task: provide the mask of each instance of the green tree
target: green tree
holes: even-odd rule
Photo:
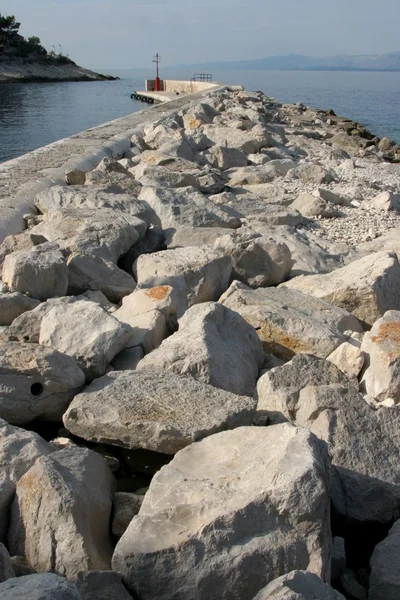
[[[20,27],[20,23],[16,21],[15,16],[3,16],[0,12],[0,52],[3,52],[9,48],[13,41],[17,39],[18,32]]]

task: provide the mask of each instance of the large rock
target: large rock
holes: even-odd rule
[[[158,225],[165,229],[186,226],[236,228],[240,227],[240,221],[236,215],[229,209],[217,206],[193,187],[186,187],[178,189],[147,187],[143,187],[141,192],[139,198],[149,204],[156,214],[158,218]]]
[[[237,313],[217,303],[208,302],[189,308],[179,322],[179,331],[163,341],[159,348],[148,355],[139,363],[138,369],[152,369],[190,375],[201,381],[236,394],[252,396],[257,378],[264,359],[264,352],[255,330]]]
[[[5,582],[0,584],[0,597],[4,600],[81,600],[79,593],[73,584],[69,582],[64,578],[51,573],[42,573],[40,574],[34,574],[10,579]]]
[[[2,276],[3,280],[8,286],[11,292],[17,292],[24,293],[31,297],[42,301],[52,297],[65,295],[68,287],[68,269],[64,258],[57,245],[53,244],[42,244],[33,248],[29,251],[21,251],[12,253],[6,256],[4,262]]]
[[[151,370],[111,373],[95,381],[83,392],[76,396],[63,418],[65,427],[74,434],[86,440],[120,446],[132,449],[141,448],[168,454],[174,454],[179,450],[197,440],[223,430],[251,424],[257,402],[251,398],[230,393],[200,382],[190,377],[183,377],[170,372],[158,373]]]
[[[361,321],[371,325],[388,310],[400,310],[400,266],[396,253],[377,252],[349,264],[328,274],[299,276],[281,285],[298,290],[315,297],[323,299],[352,313]]]
[[[122,583],[120,574],[113,571],[92,571],[90,572],[82,572],[78,574],[76,585],[79,595],[80,600],[132,600],[132,598]]]
[[[339,371],[332,365],[320,364],[318,376],[314,376],[319,363],[311,367],[297,362],[298,357],[290,363],[273,369],[261,377],[258,383],[259,404],[258,409],[262,409],[272,416],[280,411],[284,418],[296,425],[308,429],[328,444],[333,466],[332,501],[337,514],[349,519],[365,523],[369,521],[390,522],[397,515],[400,505],[400,413],[397,408],[375,410],[367,404],[355,386]]]
[[[247,158],[243,152],[239,149],[215,145],[202,153],[202,157],[212,166],[218,168],[223,171],[233,168],[243,167],[247,166],[248,162]]]
[[[340,216],[340,212],[336,209],[334,205],[320,197],[309,193],[301,193],[290,206],[294,209],[298,210],[303,216],[310,217],[318,217],[331,218]]]
[[[304,430],[285,424],[267,428],[245,427],[214,435],[179,452],[169,464],[161,469],[153,479],[140,510],[117,545],[113,558],[113,568],[122,573],[125,584],[143,600],[165,600],[173,597],[177,600],[204,600],[211,597],[223,600],[251,600],[260,589],[277,576],[293,569],[307,569],[325,578],[329,577],[330,563],[329,514],[329,461],[325,445]]]
[[[147,354],[157,348],[168,335],[168,330],[165,316],[159,310],[151,310],[133,317],[126,314],[122,315],[117,311],[114,313],[115,317],[122,322],[127,323],[132,329],[132,336],[126,347],[122,352],[141,346],[145,354]]]
[[[286,288],[251,289],[242,283],[235,281],[219,300],[223,305],[237,312],[250,324],[255,328],[266,352],[272,353],[284,359],[289,359],[295,354],[313,354],[325,359],[331,352],[346,340],[344,330],[361,331],[361,326],[357,320],[346,311],[297,291]]]
[[[1,583],[11,578],[15,577],[12,567],[11,559],[9,554],[5,546],[0,541],[0,583]]]
[[[90,380],[103,375],[109,363],[127,344],[132,336],[132,330],[130,326],[119,321],[110,315],[96,303],[85,300],[79,300],[64,305],[58,304],[45,314],[41,321],[39,343],[46,346],[50,346],[74,358],[85,374],[86,378]]]
[[[85,448],[72,447],[55,452],[50,456],[39,458],[34,465],[18,482],[12,510],[9,539],[11,553],[25,556],[30,564],[39,572],[51,571],[74,581],[81,570],[109,570],[112,551],[112,545],[109,531],[112,503],[112,495],[115,490],[115,481],[105,461],[99,454]]]
[[[400,596],[400,580],[399,563],[400,541],[400,521],[396,521],[386,538],[376,546],[372,555],[370,563],[371,569],[368,600],[397,600]]]
[[[366,363],[361,382],[361,389],[366,392],[369,396],[380,402],[385,400],[391,397],[396,403],[400,402],[400,311],[388,311],[382,318],[375,322],[370,332],[366,333],[362,341],[361,350],[366,354]]]
[[[216,145],[231,148],[235,148],[240,150],[246,155],[259,152],[263,148],[272,146],[272,138],[268,130],[260,124],[253,127],[252,129],[244,131],[233,127],[223,126],[213,124],[203,126],[203,134]]]
[[[111,302],[118,303],[125,296],[131,293],[136,288],[136,283],[132,276],[120,269],[112,262],[101,257],[80,255],[79,254],[70,256],[68,263],[68,293],[74,295],[82,293],[88,290],[100,290]]]
[[[199,303],[218,299],[223,292],[227,289],[232,269],[232,258],[222,250],[204,246],[199,248],[194,247],[182,248],[144,255],[140,256],[135,263],[133,269],[139,288],[151,288],[168,285],[174,289],[179,297],[179,317],[186,308]]]
[[[125,532],[134,516],[138,514],[143,501],[143,496],[132,493],[117,492],[114,496],[113,501],[113,512],[112,531],[113,535],[120,537]]]
[[[72,399],[85,383],[85,376],[73,358],[50,348],[30,343],[4,342],[0,347],[0,417],[15,425],[24,425],[36,419],[59,420],[62,416]]]
[[[255,233],[242,233],[240,231],[218,238],[214,245],[215,249],[223,251],[231,255],[233,264],[233,277],[255,288],[276,285],[282,282],[288,278],[293,264],[290,251],[287,245],[276,241],[272,238],[267,239]]]
[[[380,209],[386,211],[392,210],[398,213],[400,212],[400,194],[389,191],[383,191],[377,195],[370,201],[370,205],[377,209]]]
[[[235,187],[236,186],[248,185],[248,186],[268,183],[274,180],[278,175],[278,173],[274,167],[267,164],[268,165],[254,166],[248,166],[232,169],[227,171],[226,175],[229,176],[229,186]]]
[[[163,314],[168,324],[172,328],[176,322],[179,305],[179,291],[167,284],[158,286],[136,290],[131,294],[123,298],[121,307],[113,313],[113,316],[124,322],[129,323],[136,317],[145,313],[157,310]]]
[[[192,186],[197,187],[198,179],[196,177],[202,173],[196,169],[192,163],[192,172],[171,170],[159,164],[158,166],[151,165],[146,162],[141,162],[134,170],[136,179],[144,186],[163,187],[179,188],[183,187]]]
[[[284,575],[276,579],[269,584],[258,593],[254,600],[345,600],[344,596],[332,588],[313,573],[298,570]]]
[[[18,292],[12,293],[0,293],[0,326],[10,326],[14,320],[24,313],[33,309],[39,305],[39,301]]]
[[[127,252],[139,239],[145,232],[148,226],[145,222],[135,217],[109,209],[99,210],[81,209],[50,210],[45,219],[30,231],[43,235],[50,241],[56,243],[67,253],[87,254],[101,257],[116,263],[119,257]]]

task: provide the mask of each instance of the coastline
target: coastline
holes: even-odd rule
[[[101,74],[84,68],[73,63],[61,64],[44,64],[34,61],[9,60],[7,61],[0,61],[0,84],[7,83],[34,83],[65,82],[96,81],[101,81],[116,80],[120,78],[109,75]]]

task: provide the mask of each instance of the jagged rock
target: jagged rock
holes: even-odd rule
[[[203,158],[213,167],[219,168],[222,172],[232,168],[237,168],[247,166],[248,161],[244,153],[239,149],[215,145],[211,148],[201,153]]]
[[[0,542],[0,583],[1,583],[11,578],[15,577],[12,567],[11,560],[10,556],[5,546]]]
[[[291,159],[272,159],[274,160],[270,160],[269,164],[270,166],[275,168],[279,175],[283,177],[285,177],[290,170],[297,167],[298,163],[295,161]]]
[[[136,287],[136,283],[132,276],[120,269],[111,261],[95,256],[78,255],[70,256],[68,263],[68,293],[75,296],[88,290],[100,290],[112,302],[117,303],[125,296],[131,293]]]
[[[258,166],[249,166],[232,169],[226,172],[226,174],[229,178],[229,186],[236,186],[249,185],[247,186],[262,184],[272,182],[278,175],[276,169],[268,164],[264,165]]]
[[[387,211],[393,210],[398,213],[400,212],[400,194],[389,191],[383,191],[377,195],[370,201],[370,205],[375,208]]]
[[[319,187],[314,193],[314,195],[318,196],[327,202],[335,205],[346,206],[351,206],[351,202],[345,197],[331,190],[325,188]]]
[[[225,173],[221,173],[218,169],[213,169],[209,167],[203,168],[203,174],[200,174],[197,178],[197,182],[196,187],[204,194],[216,194],[221,192],[225,187],[227,183],[227,177]]]
[[[0,584],[0,597],[4,600],[14,600],[18,599],[29,600],[81,600],[80,596],[74,585],[64,578],[51,573],[39,573],[10,579],[5,582]]]
[[[79,300],[66,304],[58,304],[43,316],[40,328],[39,344],[50,346],[74,358],[88,380],[94,379],[103,375],[109,363],[128,343],[132,336],[132,329],[127,325],[118,321],[97,304],[86,300]]]
[[[84,374],[73,358],[55,350],[34,344],[13,342],[0,343],[0,417],[14,425],[24,425],[36,419],[59,420],[72,399],[84,384],[85,380]]]
[[[82,572],[78,574],[76,585],[80,600],[133,600],[122,583],[120,574],[114,571],[92,571],[90,572]]]
[[[217,206],[197,190],[192,187],[185,187],[177,190],[170,188],[143,187],[139,199],[148,203],[157,215],[158,219],[157,225],[161,226],[164,229],[186,226],[236,228],[240,227],[240,221],[237,216],[227,209]]]
[[[262,124],[256,125],[251,129],[245,131],[232,127],[226,127],[213,124],[203,126],[203,134],[212,142],[210,146],[214,144],[220,146],[239,149],[246,155],[256,153],[262,149],[273,145],[272,137],[267,129]]]
[[[335,536],[332,541],[332,563],[331,576],[332,582],[339,577],[346,567],[345,539],[341,537]]]
[[[130,348],[125,348],[120,352],[117,355],[111,362],[111,366],[117,371],[131,370],[135,370],[138,364],[144,356],[144,352],[142,346],[135,346]]]
[[[96,210],[69,208],[55,211],[51,210],[40,224],[35,227],[30,231],[44,235],[49,241],[57,243],[66,253],[88,254],[101,257],[116,263],[119,257],[127,252],[131,247],[145,232],[148,226],[145,222],[135,217],[109,209]]]
[[[188,247],[193,246],[198,247],[208,245],[212,246],[217,239],[227,234],[227,229],[220,227],[199,227],[186,226],[169,230],[166,240],[166,244],[170,250],[180,247]]]
[[[33,247],[40,244],[46,243],[48,240],[42,236],[38,235],[31,234],[29,230],[28,230],[16,235],[8,235],[3,241],[0,245],[0,272],[2,269],[4,259],[7,255],[17,251],[25,251],[29,250]]]
[[[44,215],[50,211],[58,211],[64,209],[71,209],[78,208],[82,210],[86,209],[101,210],[111,210],[129,214],[138,218],[144,221],[148,224],[152,221],[153,213],[147,204],[139,201],[129,193],[124,193],[121,187],[107,185],[109,186],[90,185],[92,186],[75,186],[71,187],[61,186],[53,186],[39,193],[35,198],[35,205]],[[138,195],[142,186],[134,180],[132,175],[129,175],[128,179],[126,175],[122,175],[122,179],[115,181],[125,187],[128,180],[131,187],[134,184]],[[95,171],[86,174],[86,181],[88,184],[88,178],[99,175],[103,181],[105,177],[103,173]],[[109,174],[106,179],[109,181]]]
[[[349,264],[328,274],[322,274],[296,277],[282,285],[324,300],[349,311],[361,321],[371,325],[388,310],[400,310],[400,266],[397,257],[394,253],[376,252]]]
[[[390,522],[397,513],[400,499],[400,413],[397,408],[376,411],[367,404],[355,385],[346,380],[345,375],[336,373],[330,382],[326,365],[320,366],[320,378],[311,379],[312,373],[303,369],[299,371],[299,364],[274,368],[261,377],[257,386],[259,397],[258,410],[263,409],[271,417],[280,411],[285,418],[297,426],[306,428],[327,442],[333,465],[332,492],[332,501],[336,511],[341,516],[361,522],[375,521]],[[334,372],[335,366],[329,365],[330,373]],[[299,373],[298,382],[292,377]]]
[[[114,514],[112,525],[112,531],[113,535],[120,537],[126,530],[134,516],[138,514],[143,501],[143,496],[131,493],[118,492],[114,496],[113,500]]]
[[[99,443],[105,443],[132,449],[141,448],[168,454],[174,454],[179,450],[195,441],[219,431],[251,424],[256,404],[255,400],[220,390],[195,380],[191,377],[183,377],[170,372],[159,373],[151,371],[141,370],[111,373],[95,381],[82,393],[76,396],[63,418],[65,427],[75,435],[87,440]]]
[[[35,574],[36,572],[27,562],[25,558],[21,556],[11,556],[11,562],[13,570],[15,577],[22,577],[28,575]]]
[[[344,596],[335,590],[313,573],[306,571],[297,570],[282,576],[276,579],[258,593],[253,600],[345,600]]]
[[[362,341],[361,350],[366,354],[366,365],[362,376],[360,388],[379,403],[389,398],[393,398],[396,402],[400,402],[400,311],[387,311],[383,317],[375,322],[370,332],[366,333]]]
[[[142,162],[134,168],[135,179],[140,182],[143,186],[164,187],[178,188],[192,186],[197,187],[198,180],[197,178],[202,172],[195,170],[194,164],[192,167],[192,172],[187,172],[173,171],[160,165],[155,166],[151,165],[146,162]]]
[[[400,521],[397,521],[390,530],[388,536],[375,547],[370,562],[371,570],[368,600],[398,600],[400,593],[400,575],[398,567],[398,559],[400,548]]]
[[[221,304],[237,312],[251,325],[255,328],[265,351],[287,360],[295,354],[314,354],[324,359],[342,343],[346,341],[344,330],[361,331],[361,326],[351,314],[328,303],[287,288],[270,288],[253,290],[239,282],[235,281],[220,299]]]
[[[318,217],[331,218],[340,216],[340,212],[336,209],[334,205],[320,197],[306,192],[299,195],[294,202],[290,205],[292,209],[298,210],[303,216],[312,217]]]
[[[52,297],[65,295],[68,287],[68,269],[64,258],[57,245],[47,243],[36,246],[29,251],[23,251],[15,252],[6,256],[4,261],[2,275],[3,280],[8,286],[11,292],[18,292],[26,294],[31,297],[42,301]]]
[[[300,180],[305,183],[311,183],[318,184],[329,183],[335,180],[335,173],[331,170],[327,170],[323,167],[317,164],[309,163],[304,163],[293,169],[290,173]]]
[[[191,375],[198,380],[237,394],[252,396],[259,369],[263,365],[264,353],[256,332],[240,315],[217,303],[207,302],[189,308],[179,322],[179,330],[163,342],[160,347],[145,357],[138,365],[138,369],[152,369],[160,371],[173,371],[174,373]]]
[[[30,311],[39,305],[39,301],[18,292],[12,293],[0,293],[0,326],[10,326],[16,318],[28,311]]]
[[[77,169],[70,169],[65,172],[65,182],[69,185],[84,185],[86,176],[86,171],[81,170]]]
[[[121,307],[113,313],[113,317],[130,324],[130,320],[137,316],[150,311],[157,310],[163,314],[168,324],[172,327],[176,324],[177,315],[179,303],[179,292],[169,285],[162,285],[150,288],[138,289],[131,294],[123,298]]]
[[[255,288],[275,285],[282,282],[288,278],[293,264],[289,248],[284,243],[276,242],[273,238],[267,239],[255,233],[243,233],[237,232],[218,238],[214,245],[215,249],[222,251],[232,257],[233,269],[233,277]]]
[[[361,349],[361,343],[354,339],[349,339],[343,343],[330,354],[327,358],[328,361],[333,363],[341,370],[349,376],[358,377],[363,367],[365,359],[364,353]]]
[[[181,248],[140,256],[135,263],[133,269],[139,288],[151,288],[168,285],[175,289],[179,297],[178,317],[182,315],[185,309],[195,304],[212,300],[217,300],[223,292],[227,289],[232,269],[232,259],[222,251],[205,246],[200,248],[193,247]]]
[[[115,487],[115,481],[104,459],[97,453],[85,448],[73,447],[54,452],[51,456],[39,458],[33,466],[17,483],[16,496],[13,503],[9,536],[10,549],[13,554],[24,555],[32,566],[38,571],[52,571],[71,580],[75,580],[79,572],[84,570],[109,569],[112,552],[112,546],[109,531],[109,524],[112,504],[111,500]]]
[[[284,365],[270,369],[260,377],[257,383],[257,395],[258,399],[257,414],[258,421],[267,415],[268,422],[273,424],[290,420],[291,411],[298,404],[300,391],[304,388],[310,386],[320,386],[340,384],[344,386],[351,384],[346,376],[332,364],[313,355],[300,354],[295,356],[292,360]]]
[[[141,161],[139,156],[132,166],[128,168],[127,172],[122,173],[114,171],[105,173],[97,170],[90,171],[86,174],[85,183],[86,190],[89,194],[88,203],[100,202],[100,208],[102,204],[116,207],[114,209],[135,214],[138,206],[129,206],[128,196],[133,202],[140,193],[141,187],[141,183],[135,180],[133,174],[129,172],[134,165]],[[94,197],[96,190],[110,195],[110,200],[105,196],[100,200]],[[111,199],[111,194],[120,196],[125,195],[124,200]]]
[[[127,323],[132,329],[132,336],[130,340],[127,344],[125,350],[135,347],[142,347],[145,354],[149,353],[159,346],[168,334],[167,323],[164,315],[159,310],[153,310],[134,316],[127,316],[126,314],[122,316],[117,314],[119,311],[114,312],[114,316],[121,322]]]
[[[144,600],[165,600],[173,596],[178,600],[216,598],[236,600],[251,600],[260,589],[279,574],[295,569],[308,569],[325,578],[329,577],[329,460],[325,446],[307,431],[285,424],[267,428],[243,427],[211,436],[180,451],[171,462],[155,475],[140,510],[118,543],[113,558],[113,568],[121,572],[128,589]],[[194,558],[197,548],[201,548],[201,557]]]

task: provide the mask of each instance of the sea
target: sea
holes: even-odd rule
[[[130,97],[133,91],[143,89],[145,77],[150,78],[153,72],[149,70],[111,71],[112,75],[121,77],[118,81],[48,83],[0,84],[0,163],[22,155],[43,146],[100,124],[148,107]],[[387,136],[400,144],[400,72],[278,71],[218,70],[212,74],[214,80],[222,83],[243,85],[247,90],[260,90],[283,103],[301,102],[314,108],[333,109],[336,114],[358,121],[379,137]],[[160,75],[165,78],[190,79],[194,73],[185,69],[179,71],[166,69]]]

